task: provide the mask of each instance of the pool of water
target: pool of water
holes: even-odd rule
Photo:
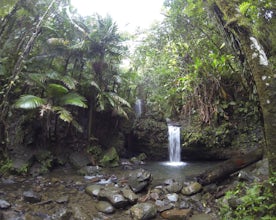
[[[140,166],[143,168],[147,170],[151,173],[153,177],[153,181],[152,184],[155,185],[162,184],[165,180],[169,179],[173,179],[180,182],[188,181],[193,180],[196,176],[213,167],[219,163],[220,162],[211,162],[207,161],[209,162],[178,162],[177,164],[168,162],[150,162]]]

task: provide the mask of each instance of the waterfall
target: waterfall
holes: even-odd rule
[[[142,114],[142,100],[141,99],[137,99],[135,103],[135,109],[136,117],[139,118]]]
[[[171,163],[177,163],[181,162],[181,155],[180,138],[180,127],[178,126],[168,125],[169,143],[169,158]]]

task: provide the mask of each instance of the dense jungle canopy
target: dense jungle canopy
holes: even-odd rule
[[[175,120],[187,120],[195,115],[201,126],[210,127],[228,124],[234,129],[239,124],[232,122],[238,116],[247,120],[252,116],[256,117],[262,124],[265,140],[259,147],[263,148],[269,160],[271,174],[276,171],[276,76],[275,72],[276,54],[275,0],[254,1],[194,0],[165,0],[163,13],[165,17],[163,21],[155,24],[148,30],[141,30],[134,34],[119,31],[116,23],[110,16],[102,17],[97,14],[85,17],[78,15],[68,0],[2,0],[0,10],[0,125],[1,159],[9,157],[8,147],[16,141],[34,143],[33,139],[38,137],[40,145],[50,145],[69,138],[73,139],[77,137],[89,142],[97,138],[95,123],[110,119],[117,121],[133,118],[133,106],[137,97],[143,99],[148,109],[160,112],[166,117]],[[129,42],[138,42],[134,50],[128,50]],[[127,58],[131,63],[127,66],[122,64]],[[99,120],[99,112],[103,116]]]

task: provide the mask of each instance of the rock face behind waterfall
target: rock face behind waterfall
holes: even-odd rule
[[[134,154],[145,152],[149,158],[152,160],[168,160],[168,131],[167,124],[162,114],[158,112],[152,113],[153,112],[145,114],[134,122],[132,137],[132,143],[129,147]]]

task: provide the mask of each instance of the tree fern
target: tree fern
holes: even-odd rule
[[[30,109],[34,109],[40,107],[45,104],[46,104],[46,101],[42,98],[32,95],[23,95],[18,99],[17,99],[14,105],[15,108]]]

